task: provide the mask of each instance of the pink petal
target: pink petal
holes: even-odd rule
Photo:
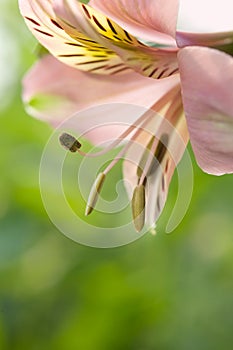
[[[137,2],[133,0],[113,0],[109,1],[97,0],[91,0],[89,5],[103,12],[132,34],[143,39],[159,43],[171,45],[175,44],[173,39],[175,36],[177,16],[178,14],[178,0],[137,0]]]
[[[166,50],[150,47],[126,47],[122,48],[116,46],[114,49],[121,58],[126,65],[134,70],[140,74],[150,78],[157,79],[161,79],[169,77],[179,72],[177,57],[177,49],[171,50]]]
[[[98,76],[94,74],[86,73],[76,70],[61,63],[51,56],[46,55],[30,70],[24,79],[23,86],[24,86],[23,99],[30,114],[40,119],[45,120],[55,126],[59,124],[75,113],[79,113],[80,117],[80,121],[76,127],[81,132],[102,124],[111,123],[125,123],[132,124],[139,116],[137,113],[137,108],[132,106],[151,107],[164,93],[178,83],[179,79],[176,76],[156,82],[152,79],[148,79],[133,72],[117,76]],[[96,143],[104,140],[109,137],[115,137],[122,132],[122,124],[119,131],[117,129],[112,132],[112,127],[106,126],[106,132],[93,132],[88,135],[89,139]],[[129,109],[130,113],[121,115],[115,103],[123,105],[129,105]],[[99,113],[94,107],[92,115],[89,108],[92,107],[105,105],[109,106],[104,109],[98,108]]]
[[[179,47],[192,46],[192,45],[203,46],[207,46],[211,47],[218,46],[232,45],[233,41],[233,32],[211,33],[193,33],[177,31],[176,36],[176,40]]]
[[[20,8],[22,13],[29,28],[39,41],[44,46],[60,61],[77,69],[106,75],[111,74],[122,74],[132,69],[146,76],[157,78],[164,78],[177,73],[178,69],[177,62],[177,49],[170,50],[166,51],[158,48],[147,48],[143,45],[139,43],[137,39],[131,36],[115,23],[111,23],[109,19],[104,15],[86,5],[81,4],[75,0],[57,0],[54,5],[48,0],[37,0],[33,2],[20,0]],[[59,16],[65,16],[64,19]]]
[[[85,16],[86,20],[85,32],[93,39],[108,48],[108,50],[104,50],[96,55],[96,51],[94,57],[102,57],[101,59],[105,61],[110,58],[111,58],[111,62],[104,63],[104,67],[101,71],[97,66],[99,73],[111,73],[111,70],[106,69],[106,65],[112,64],[111,65],[116,66],[116,59],[124,61],[126,68],[121,61],[122,65],[116,72],[121,72],[132,68],[137,72],[145,76],[151,77],[155,79],[165,78],[178,72],[177,51],[177,47],[171,48],[163,48],[147,47],[136,38],[131,35],[125,30],[120,27],[117,23],[111,20],[103,14],[90,6],[83,4],[80,8],[80,4],[75,0],[66,0],[65,4],[63,0],[59,0],[60,7],[54,7],[56,14],[60,16],[61,8],[66,8],[68,12],[67,16],[73,16],[72,23],[77,23],[76,26],[79,27],[79,23],[84,21],[83,20],[82,16]],[[77,57],[73,57],[74,61],[77,62]],[[113,52],[108,54],[109,48]],[[86,50],[87,52],[90,56],[90,50]],[[81,66],[75,64],[76,68]],[[68,58],[69,62],[71,61],[71,57]],[[116,57],[111,57],[115,54]],[[84,63],[86,65],[89,61]],[[110,56],[109,58],[105,56]]]
[[[180,50],[178,54],[183,95],[183,99],[192,146],[198,163],[202,169],[208,173],[219,175],[233,172],[233,100],[232,96],[233,86],[233,60],[231,56],[213,49],[198,47],[188,47]]]
[[[106,48],[100,44],[101,40],[101,36],[93,30],[90,24],[86,21],[82,6],[76,0],[75,17],[71,11],[66,11],[62,0],[55,2],[58,6],[59,14],[66,15],[65,21],[57,16],[52,5],[54,5],[48,0],[37,0],[33,1],[25,0],[19,0],[20,11],[32,33],[42,45],[48,49],[56,58],[66,64],[81,70],[104,74],[114,74],[128,69],[119,57],[113,51]],[[94,39],[88,36],[87,31],[94,35]],[[96,38],[100,41],[95,41]]]

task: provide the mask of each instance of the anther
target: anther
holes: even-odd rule
[[[140,160],[137,170],[137,174],[138,178],[142,178],[141,177],[143,173],[143,170],[145,166],[146,162],[152,147],[155,141],[155,136],[152,136],[146,147],[146,148],[143,154],[141,159]]]
[[[161,164],[162,161],[167,150],[167,147],[169,138],[168,134],[162,134],[157,147],[155,154],[155,156],[160,164]]]
[[[105,178],[105,175],[102,171],[97,177],[94,183],[90,192],[86,207],[85,214],[87,216],[92,212],[95,206],[100,192],[104,182]]]
[[[60,144],[66,149],[74,153],[75,152],[76,152],[80,149],[82,145],[81,144],[76,138],[71,135],[67,133],[63,133],[59,138]]]
[[[167,134],[162,134],[157,144],[157,142],[155,137],[153,136],[151,140],[150,140],[144,153],[140,161],[137,171],[138,179],[139,179],[138,184],[140,185],[145,183],[145,178],[155,172],[158,168],[159,165],[161,165],[165,155],[167,151],[167,146],[169,138]],[[150,151],[150,154],[148,154],[148,151]]]
[[[132,208],[132,212],[134,223],[135,228],[137,232],[140,232],[142,229],[144,225],[145,221],[145,189],[144,185],[137,185],[135,189],[133,194],[132,203],[131,201]]]

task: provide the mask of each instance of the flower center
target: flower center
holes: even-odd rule
[[[87,153],[82,150],[82,145],[76,138],[69,134],[63,133],[59,139],[62,146],[66,149],[72,152],[76,152],[84,157],[98,157],[108,152],[118,146],[124,141],[124,145],[117,155],[103,171],[99,173],[91,189],[87,202],[85,215],[89,215],[94,209],[104,182],[107,175],[116,164],[130,152],[134,153],[136,157],[136,162],[135,175],[137,178],[131,202],[132,210],[132,214],[136,231],[140,232],[144,226],[146,218],[145,208],[147,199],[146,192],[148,178],[160,167],[162,168],[161,187],[165,192],[165,182],[164,175],[168,170],[169,151],[167,147],[173,132],[182,115],[182,104],[179,83],[171,89],[147,111],[123,132],[114,142],[104,149],[95,153]],[[140,143],[141,150],[143,150],[141,154],[137,154],[137,150],[135,145]],[[173,126],[170,131],[167,130],[166,123],[168,122]],[[157,201],[159,211],[162,211],[159,198]],[[160,121],[155,128],[156,118],[160,117]],[[164,115],[162,121],[159,112]],[[154,126],[150,131],[150,125]]]

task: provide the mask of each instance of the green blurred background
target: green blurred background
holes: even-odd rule
[[[51,133],[50,127],[30,117],[25,113],[21,100],[21,78],[35,59],[33,52],[35,43],[19,14],[16,1],[0,0],[1,7],[0,36],[1,42],[0,51],[0,144],[0,289],[0,350],[74,350],[78,349],[93,350],[125,349],[134,350],[153,350],[232,349],[233,340],[233,176],[214,177],[205,174],[194,164],[195,185],[191,204],[187,214],[179,227],[169,236],[161,231],[155,236],[148,234],[130,245],[113,249],[96,249],[82,246],[68,239],[53,226],[44,209],[41,201],[38,180],[40,158],[45,144]]]

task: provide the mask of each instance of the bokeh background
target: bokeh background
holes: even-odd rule
[[[187,214],[178,228],[168,236],[161,231],[155,236],[148,234],[130,245],[113,249],[96,249],[82,246],[68,239],[57,230],[49,220],[41,200],[38,180],[40,159],[45,144],[52,131],[49,126],[28,116],[25,112],[21,100],[21,78],[35,60],[34,51],[35,41],[26,28],[19,14],[16,1],[1,0],[0,23],[0,145],[0,350],[77,350],[103,350],[116,349],[143,350],[232,349],[233,339],[233,176],[215,177],[202,173],[193,160],[195,181],[192,201]],[[175,180],[171,189],[170,198],[175,195]]]

